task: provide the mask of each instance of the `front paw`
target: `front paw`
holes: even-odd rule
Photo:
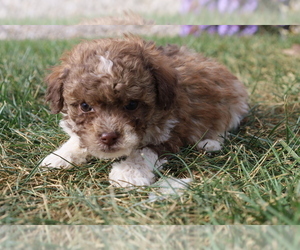
[[[67,168],[71,167],[71,163],[66,159],[63,158],[58,155],[54,154],[56,153],[51,153],[51,154],[44,158],[44,159],[40,164],[39,166],[41,167],[56,168]]]
[[[120,163],[116,163],[112,165],[112,169],[109,175],[110,182],[113,186],[120,187],[142,186],[148,186],[154,183],[155,181],[155,176],[152,171],[151,171],[144,169],[144,170],[134,168],[137,166],[131,166],[126,164],[126,162],[122,162]]]
[[[59,168],[68,168],[72,166],[72,164],[81,164],[86,162],[86,158],[88,157],[88,153],[86,148],[83,148],[79,146],[79,141],[77,137],[71,137],[70,139],[57,150],[49,155],[41,162],[40,167]]]
[[[142,186],[148,186],[154,183],[155,181],[154,169],[158,169],[158,168],[167,161],[163,160],[158,160],[158,155],[148,148],[144,148],[140,150],[133,151],[130,156],[127,157],[127,159],[120,162],[115,163],[112,165],[112,169],[109,175],[110,183],[115,186],[119,187]]]

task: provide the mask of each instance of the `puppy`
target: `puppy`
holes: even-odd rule
[[[68,141],[42,161],[41,166],[57,168],[61,167],[65,168],[75,164],[83,164],[89,156],[101,158],[124,158],[113,164],[109,177],[111,184],[118,186],[143,186],[152,184],[155,179],[154,168],[158,167],[166,161],[159,160],[159,156],[166,152],[176,153],[180,147],[190,144],[196,145],[199,150],[216,151],[220,150],[227,131],[237,126],[242,118],[247,112],[247,93],[240,81],[223,66],[218,63],[184,47],[169,45],[162,47],[156,46],[154,42],[147,42],[136,36],[126,35],[122,38],[86,41],[79,44],[61,58],[61,64],[52,68],[52,72],[45,78],[48,84],[47,99],[50,103],[52,113],[63,113],[63,118],[60,125],[70,137]]]

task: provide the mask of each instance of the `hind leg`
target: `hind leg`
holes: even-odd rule
[[[206,139],[201,141],[197,144],[197,148],[199,149],[203,149],[208,152],[220,151],[222,147],[222,142],[219,141],[221,140],[218,140]]]
[[[204,150],[208,152],[212,152],[219,151],[222,149],[222,146],[226,137],[226,133],[212,133],[210,132],[209,136],[207,133],[206,135],[199,143],[199,140],[197,146],[198,150]]]

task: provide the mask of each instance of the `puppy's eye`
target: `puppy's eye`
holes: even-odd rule
[[[132,111],[137,109],[139,103],[137,102],[139,101],[130,101],[128,105],[125,106],[125,109],[128,110]]]
[[[93,110],[93,108],[89,105],[86,103],[84,102],[80,104],[80,107],[83,112],[89,112]]]

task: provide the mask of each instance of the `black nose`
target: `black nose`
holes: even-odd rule
[[[101,134],[100,139],[103,144],[110,146],[114,145],[117,141],[119,137],[119,135],[115,132],[108,132],[110,133],[105,133]]]

